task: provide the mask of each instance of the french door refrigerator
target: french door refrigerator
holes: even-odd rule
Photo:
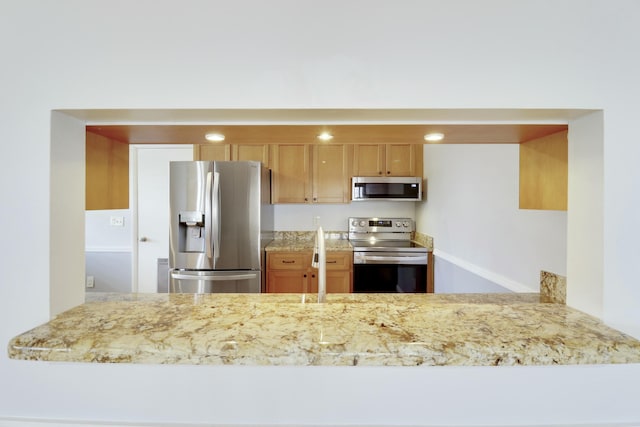
[[[273,239],[273,207],[271,203],[270,172],[260,162],[248,161],[237,162],[223,161],[170,161],[170,243],[169,266],[169,292],[188,293],[257,293],[263,291],[265,272],[265,256],[264,247]]]

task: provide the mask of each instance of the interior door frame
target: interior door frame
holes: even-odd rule
[[[138,154],[140,150],[153,149],[182,149],[190,147],[193,151],[193,145],[181,144],[129,144],[129,204],[131,212],[131,291],[137,294],[139,290],[138,277],[138,263],[139,259],[138,242]]]

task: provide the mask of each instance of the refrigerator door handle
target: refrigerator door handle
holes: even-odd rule
[[[211,201],[212,173],[208,172],[206,177],[205,198],[205,250],[207,258],[210,259],[212,258],[212,211]]]
[[[255,279],[258,273],[235,274],[233,275],[212,275],[208,276],[202,275],[193,275],[176,273],[172,272],[171,277],[175,279],[186,280],[214,281],[246,280]]]
[[[212,225],[212,233],[214,229],[215,231],[214,239],[215,239],[213,252],[214,254],[214,267],[215,265],[215,261],[219,258],[220,254],[220,243],[221,221],[220,190],[220,172],[214,172],[213,187],[213,208],[215,211],[214,221]]]

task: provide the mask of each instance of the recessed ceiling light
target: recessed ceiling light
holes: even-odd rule
[[[208,141],[215,142],[220,142],[225,140],[225,136],[223,134],[217,133],[209,133],[205,135],[205,137]]]
[[[328,132],[323,132],[316,137],[322,141],[328,141],[332,139],[333,139],[333,135]]]
[[[429,133],[423,136],[426,141],[432,142],[435,142],[440,141],[444,139],[444,134],[440,133]]]

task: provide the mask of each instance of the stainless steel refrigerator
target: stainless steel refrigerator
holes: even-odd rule
[[[169,266],[169,292],[192,293],[257,293],[263,291],[265,280],[265,256],[264,247],[273,239],[273,207],[271,203],[270,172],[260,162],[246,161],[238,162],[216,161],[170,161],[170,243]]]

